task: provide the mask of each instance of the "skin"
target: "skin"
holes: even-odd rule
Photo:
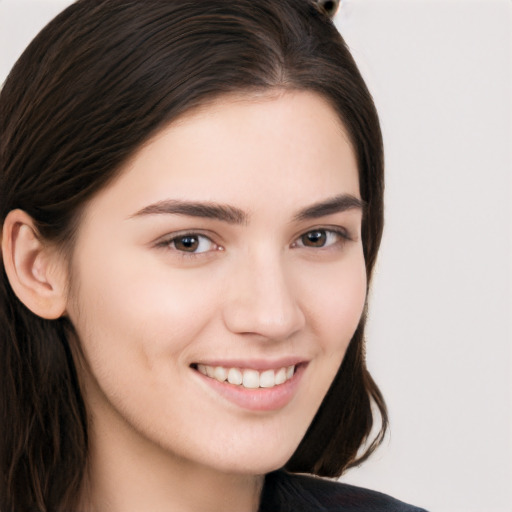
[[[82,510],[99,512],[166,511],[255,511],[265,473],[283,466],[295,450],[311,422],[336,373],[361,316],[365,302],[366,274],[360,234],[362,210],[355,207],[310,218],[296,213],[341,195],[359,198],[358,171],[353,149],[336,113],[322,98],[311,92],[279,92],[256,97],[225,97],[172,123],[135,154],[117,179],[92,199],[85,208],[71,262],[64,301],[66,313],[74,324],[84,356],[77,364],[90,417],[90,460],[82,497]],[[274,410],[256,411],[240,407],[219,394],[191,365],[226,359],[275,361],[291,356],[304,362],[304,369],[294,392],[285,405]],[[142,212],[149,206],[170,200],[222,204],[241,212],[243,222],[180,214]],[[195,252],[184,250],[183,235],[200,234]],[[68,261],[53,273],[62,275]]]

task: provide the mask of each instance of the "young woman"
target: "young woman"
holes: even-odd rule
[[[383,220],[383,160],[380,127],[372,100],[345,45],[328,17],[308,0],[79,0],[50,23],[27,48],[7,79],[0,96],[0,217],[2,228],[0,376],[1,381],[0,504],[1,512],[261,511],[356,510],[418,510],[381,494],[295,473],[333,477],[367,458],[381,440],[387,425],[385,404],[365,365],[363,340],[367,292],[381,237]],[[372,402],[380,413],[381,430],[370,440],[373,422]]]

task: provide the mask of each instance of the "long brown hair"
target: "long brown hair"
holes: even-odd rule
[[[315,91],[333,106],[348,132],[358,160],[361,196],[367,205],[362,234],[367,273],[370,282],[383,228],[383,156],[381,131],[373,101],[342,38],[328,17],[309,0],[78,0],[44,28],[17,61],[0,94],[0,222],[16,207],[26,211],[33,219],[41,237],[70,250],[84,204],[117,174],[127,159],[156,132],[182,114],[227,93],[262,92],[275,88]],[[88,453],[87,408],[82,397],[73,358],[73,327],[65,318],[49,321],[32,314],[14,295],[2,264],[0,288],[0,511],[8,512],[72,510],[84,473]],[[387,412],[381,395],[364,365],[364,314],[340,369],[307,434],[286,467],[291,471],[333,476],[366,458],[381,440],[387,425]],[[380,412],[381,428],[374,440],[368,439],[373,424],[372,401]],[[366,441],[366,452],[358,452]]]

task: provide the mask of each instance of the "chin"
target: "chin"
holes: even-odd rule
[[[284,457],[277,459],[275,457],[271,460],[265,460],[261,459],[253,461],[250,460],[246,461],[237,461],[233,463],[229,463],[222,466],[219,470],[226,473],[234,473],[244,475],[264,475],[282,468],[287,462],[291,456],[289,457]]]
[[[221,458],[217,458],[215,465],[219,471],[226,473],[231,473],[251,475],[263,475],[279,469],[283,467],[293,455],[299,443],[290,447],[280,446],[270,443],[265,450],[261,442],[255,442],[250,450],[239,449],[235,449],[225,456]]]

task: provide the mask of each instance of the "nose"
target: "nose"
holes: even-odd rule
[[[286,269],[283,260],[276,255],[272,257],[267,254],[259,254],[240,263],[235,271],[231,275],[227,284],[223,312],[224,323],[231,332],[239,334],[253,334],[269,340],[285,340],[301,330],[305,324],[305,317],[297,284],[290,269]]]

